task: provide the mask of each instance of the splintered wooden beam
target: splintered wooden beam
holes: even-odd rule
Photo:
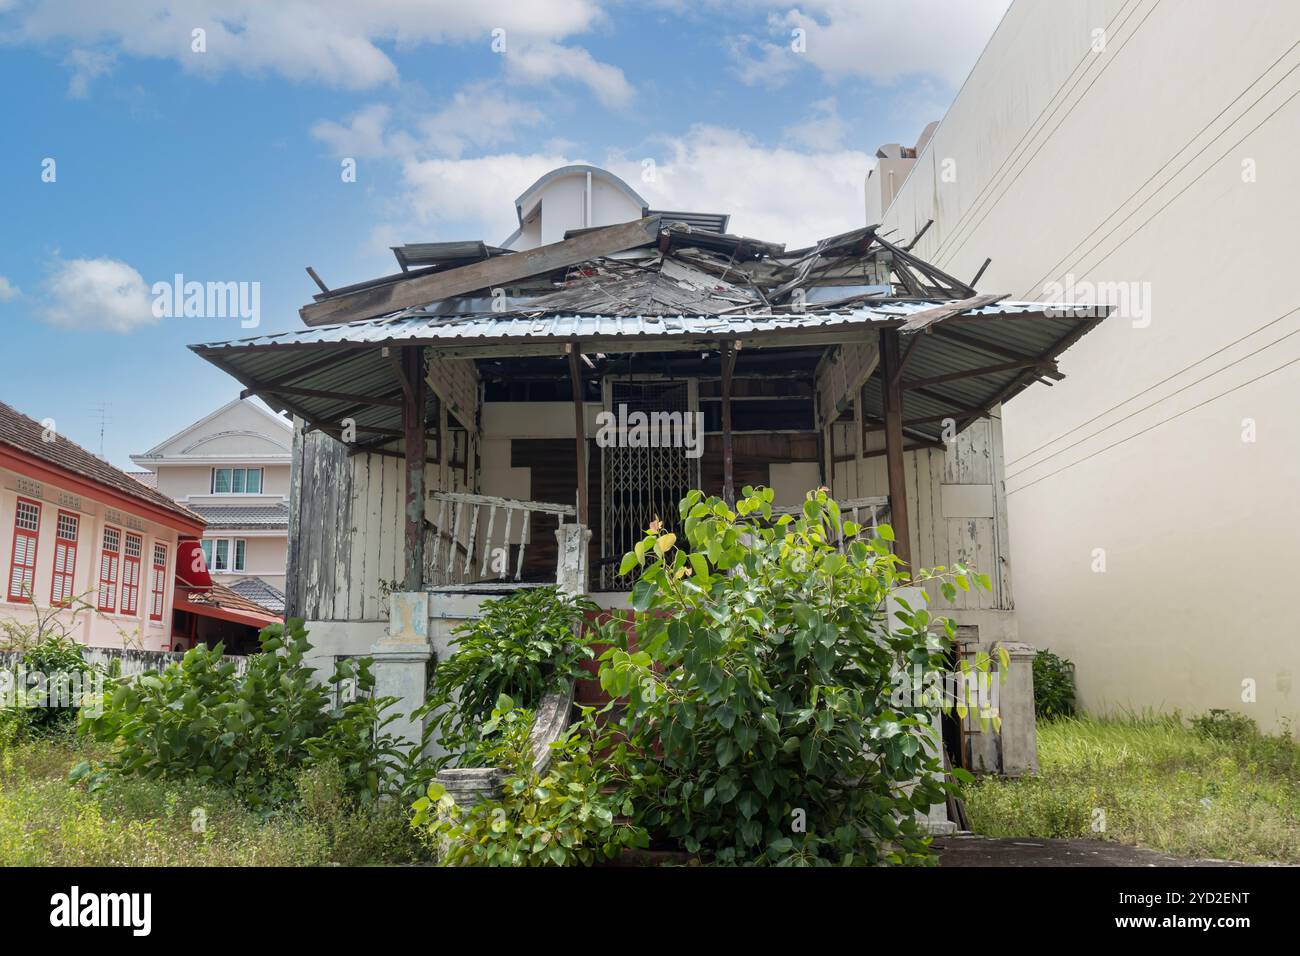
[[[402,278],[387,284],[329,297],[306,305],[300,309],[301,319],[310,326],[357,321],[427,304],[480,289],[501,287],[506,284],[577,264],[594,257],[612,254],[654,242],[659,232],[659,217],[651,216],[639,220],[596,229],[565,240],[522,252],[499,256],[445,271]]]
[[[933,325],[948,318],[995,303],[1001,299],[1007,298],[1006,294],[983,294],[952,302],[936,307],[913,313],[899,330],[907,334],[926,330]]]

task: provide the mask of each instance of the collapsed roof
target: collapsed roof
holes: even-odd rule
[[[418,244],[394,249],[403,272],[338,289],[324,290],[299,311],[309,330],[192,346],[199,355],[225,369],[275,408],[293,412],[315,426],[334,433],[345,418],[380,436],[401,434],[401,387],[387,345],[425,345],[445,362],[477,362],[475,374],[507,359],[551,364],[557,377],[568,377],[561,356],[578,350],[596,375],[627,352],[716,352],[724,342],[747,346],[737,361],[737,374],[756,354],[750,349],[803,350],[787,367],[822,379],[852,363],[862,380],[819,391],[818,424],[832,421],[847,408],[843,397],[861,392],[867,419],[883,419],[883,393],[876,361],[868,354],[852,357],[847,349],[875,349],[882,328],[900,331],[906,433],[922,441],[939,442],[947,418],[964,427],[1035,381],[1061,379],[1055,358],[1105,317],[1108,309],[1007,301],[1006,295],[977,293],[973,286],[912,254],[915,239],[900,245],[870,225],[798,248],[690,225],[689,214],[676,213],[567,233],[564,240],[518,253],[474,242]],[[456,412],[466,427],[475,427],[462,400]]]

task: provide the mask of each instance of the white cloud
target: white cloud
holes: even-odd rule
[[[587,86],[604,105],[610,108],[621,108],[629,105],[634,91],[621,69],[595,60],[585,49],[548,42],[535,42],[517,48],[511,47],[505,55],[507,76],[523,83],[533,83],[559,78],[566,78]]]
[[[20,289],[12,284],[7,277],[0,276],[0,302],[13,300],[18,298],[22,295]]]
[[[832,150],[840,147],[847,132],[847,126],[839,114],[836,99],[832,97],[810,103],[806,117],[802,121],[786,127],[783,131],[783,140],[793,146],[821,150]]]
[[[91,82],[98,77],[111,73],[116,63],[116,56],[111,53],[82,49],[72,49],[62,64],[72,70],[67,93],[71,99],[87,99]]]
[[[468,149],[492,148],[516,140],[521,132],[544,122],[546,114],[539,108],[498,91],[492,83],[477,83],[460,90],[437,112],[407,118],[412,131],[396,127],[393,108],[383,104],[372,104],[354,114],[344,123],[326,120],[316,123],[312,129],[313,136],[326,143],[338,157],[368,158],[388,157],[410,160],[431,154],[458,158]]]
[[[640,156],[613,159],[608,167],[623,177],[656,208],[731,213],[730,231],[793,246],[864,225],[863,181],[872,159],[864,152],[845,149],[813,150],[765,147],[743,132],[704,124],[691,129],[685,137],[666,139],[667,157],[656,160],[653,182],[645,180]]]
[[[135,0],[129,3],[100,0],[41,0],[15,14],[16,27],[8,38],[28,42],[107,46],[126,55],[170,59],[193,72],[211,74],[232,71],[254,74],[267,71],[293,79],[352,89],[368,89],[398,81],[398,69],[383,46],[405,48],[444,43],[480,43],[488,55],[494,29],[505,29],[509,47],[525,53],[521,71],[545,78],[574,75],[577,65],[594,67],[593,88],[617,101],[620,73],[578,48],[549,49],[554,42],[589,30],[605,20],[598,0],[472,0],[273,0]],[[205,30],[205,52],[192,50],[195,29]]]
[[[515,197],[548,170],[573,162],[564,155],[532,154],[501,154],[469,159],[428,159],[408,161],[403,167],[404,194],[399,205],[409,213],[410,221],[397,228],[431,230],[452,224],[477,234],[439,234],[443,238],[482,238],[491,243],[500,242],[517,227],[518,222],[512,202]],[[420,241],[408,234],[402,241]]]
[[[935,75],[954,87],[966,78],[1011,0],[910,0],[905,4],[892,0],[803,0],[798,7],[768,15],[769,41],[742,36],[730,49],[740,78],[748,83],[765,82],[780,83],[804,60],[830,79],[861,78],[889,84],[903,77],[921,74]],[[804,52],[795,52],[791,47],[793,29],[804,30]],[[750,5],[770,9],[776,5],[767,0],[748,0]]]
[[[683,136],[661,138],[658,150],[647,155],[615,154],[596,162],[625,179],[652,207],[732,213],[732,231],[794,246],[864,225],[863,178],[873,159],[864,152],[844,149],[811,150],[766,147],[739,131],[710,126],[696,126]],[[375,229],[374,247],[435,238],[479,238],[498,243],[518,226],[512,200],[547,170],[586,159],[561,153],[540,152],[527,154],[507,153],[467,159],[445,158],[410,159],[402,166],[402,193],[392,204],[394,217]],[[653,179],[644,178],[643,158],[654,158]]]
[[[392,114],[391,108],[383,104],[372,104],[355,113],[344,123],[326,120],[317,122],[312,128],[312,135],[328,145],[339,157],[374,158],[392,155],[394,147],[390,140],[387,128]]]
[[[60,263],[46,284],[47,302],[40,312],[49,323],[64,328],[82,330],[102,330],[125,333],[160,321],[153,313],[150,291],[141,274],[125,262],[109,258],[75,259]]]
[[[524,129],[537,126],[546,119],[546,114],[539,108],[499,93],[490,84],[476,84],[457,92],[442,110],[419,120],[418,125],[422,140],[426,147],[438,153],[458,157],[468,148],[490,148],[515,140]]]

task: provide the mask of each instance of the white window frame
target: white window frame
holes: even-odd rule
[[[245,573],[247,568],[247,538],[203,538],[201,544],[209,571],[219,573]],[[224,545],[225,559],[224,564],[218,565],[218,559]]]
[[[264,467],[212,467],[210,479],[210,493],[214,495],[264,495],[265,481]],[[217,490],[217,480],[218,472],[229,472],[228,485],[228,490],[223,491]],[[248,474],[257,473],[259,478],[257,491],[248,491]],[[236,473],[242,476],[241,489],[236,491]]]

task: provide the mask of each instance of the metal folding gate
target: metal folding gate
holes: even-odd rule
[[[628,431],[616,430],[616,440],[599,449],[601,460],[601,488],[602,558],[600,582],[601,590],[630,590],[636,574],[618,575],[618,560],[642,538],[649,523],[658,516],[669,529],[678,524],[678,504],[690,489],[700,487],[699,457],[690,458],[680,443],[649,443],[641,447],[630,446]],[[698,412],[698,387],[695,379],[671,379],[652,376],[608,377],[604,380],[602,390],[604,409],[626,422],[620,406],[626,407],[626,417],[638,411],[646,415],[678,413],[681,417]]]

